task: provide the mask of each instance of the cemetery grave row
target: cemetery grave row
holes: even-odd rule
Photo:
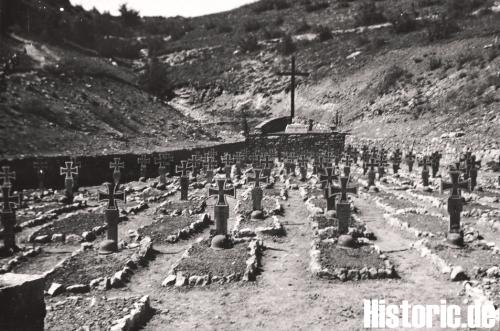
[[[104,189],[89,194],[84,202],[79,200],[80,192],[75,190],[79,166],[70,160],[59,170],[65,181],[64,194],[56,203],[41,207],[48,195],[39,190],[39,201],[33,197],[21,203],[19,194],[11,194],[16,174],[7,167],[2,167],[2,198],[3,254],[19,259],[6,270],[23,271],[44,258],[43,250],[56,242],[66,244],[69,236],[78,235],[85,241],[79,248],[45,273],[47,293],[55,296],[65,292],[76,293],[120,287],[131,281],[135,272],[147,263],[155,253],[152,245],[171,245],[200,233],[213,222],[215,226],[209,237],[202,237],[190,245],[181,259],[173,266],[163,282],[163,286],[204,286],[229,282],[255,280],[260,270],[264,240],[269,237],[287,236],[280,218],[286,210],[279,200],[286,201],[289,189],[299,189],[305,199],[314,233],[310,266],[311,272],[319,277],[344,281],[399,277],[395,267],[388,257],[379,252],[373,234],[367,231],[349,197],[352,193],[376,200],[378,205],[387,211],[387,221],[417,230],[415,246],[449,271],[454,280],[474,277],[479,280],[492,273],[491,268],[498,264],[498,249],[482,239],[478,232],[464,227],[462,220],[464,204],[463,191],[478,190],[478,163],[472,155],[466,156],[449,170],[450,181],[441,180],[438,194],[435,179],[439,177],[439,153],[421,157],[418,163],[422,170],[419,177],[412,174],[412,164],[417,158],[410,150],[406,156],[407,170],[400,167],[403,157],[398,149],[389,158],[386,150],[347,147],[343,153],[336,153],[324,148],[296,152],[267,147],[253,147],[254,152],[193,154],[189,159],[180,161],[170,175],[167,164],[173,160],[167,154],[158,158],[158,180],[150,185],[144,177],[132,188],[121,184],[124,163],[116,158],[108,165],[112,171],[113,183],[104,183]],[[43,245],[41,249],[24,249],[17,246],[16,233],[23,232],[23,227],[16,226],[16,212],[20,214],[31,204],[42,214],[53,210],[55,206],[74,206],[75,200],[88,210],[63,212],[32,232],[28,240]],[[131,196],[137,197],[137,202],[147,200],[158,207],[147,214],[150,221],[131,232],[131,241],[119,237],[119,229],[124,223],[133,228],[126,219],[147,210],[147,203],[137,210],[133,205],[121,210],[118,205],[127,203]],[[445,191],[451,191],[447,201],[447,216],[440,212],[430,213],[425,210],[425,199],[443,200]],[[226,197],[237,198],[232,220],[233,228],[229,231],[230,209]],[[138,158],[142,178],[149,163],[147,156]],[[356,179],[366,186],[361,190],[352,185]],[[497,209],[485,201],[489,214]],[[207,199],[216,199],[213,206],[207,204]],[[423,200],[415,204],[415,195]],[[473,269],[480,263],[483,270]],[[33,258],[32,263],[20,260]],[[107,238],[100,238],[104,231]]]

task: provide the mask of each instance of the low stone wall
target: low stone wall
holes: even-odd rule
[[[44,178],[44,186],[48,188],[59,189],[64,187],[64,176],[60,176],[60,167],[64,166],[65,162],[69,161],[70,156],[77,157],[82,164],[82,168],[78,176],[78,186],[95,186],[103,183],[112,181],[112,170],[109,165],[113,158],[120,157],[126,168],[122,170],[121,182],[129,182],[139,179],[140,167],[137,161],[138,155],[129,153],[127,154],[121,154],[90,156],[71,155],[48,157],[41,157],[47,164],[47,169]],[[16,171],[16,179],[14,182],[14,190],[38,188],[38,180],[37,175],[33,167],[33,162],[39,159],[34,157],[27,157],[16,159],[0,160],[0,166],[10,166],[11,170]],[[189,158],[194,151],[199,151],[204,152],[213,149],[217,151],[229,152],[233,153],[242,150],[245,146],[244,142],[231,143],[216,145],[209,147],[193,149],[171,150],[166,150],[165,153],[169,153],[174,156],[175,163],[180,164],[180,161]],[[146,176],[151,178],[158,176],[158,168],[151,159],[151,164],[147,166]],[[151,158],[158,155],[158,153],[146,154]],[[173,173],[175,164],[167,172]]]

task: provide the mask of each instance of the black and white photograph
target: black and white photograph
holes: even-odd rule
[[[306,330],[433,330],[500,330],[500,0],[0,0],[0,331],[23,331]]]

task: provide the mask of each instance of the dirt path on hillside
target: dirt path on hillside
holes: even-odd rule
[[[150,296],[152,304],[157,311],[143,330],[252,330],[256,329],[277,330],[305,329],[316,330],[361,330],[363,318],[363,299],[374,298],[384,298],[390,302],[399,304],[403,300],[408,300],[412,303],[438,303],[441,298],[457,303],[461,300],[457,295],[461,284],[451,283],[439,274],[427,260],[420,258],[415,251],[407,249],[410,243],[391,228],[387,228],[381,218],[381,211],[361,200],[355,200],[361,212],[359,216],[377,230],[377,234],[381,239],[379,245],[386,248],[402,279],[355,282],[339,282],[314,279],[308,270],[310,260],[309,253],[312,234],[306,209],[297,191],[290,191],[290,198],[285,204],[285,215],[279,219],[286,226],[287,236],[279,239],[266,238],[264,242],[267,248],[263,257],[262,273],[255,283],[212,286],[205,288],[182,289],[162,288],[161,283],[173,263],[180,258],[189,243],[166,247],[156,247],[161,253],[147,268],[136,274],[128,288],[109,292],[107,296],[146,294]]]

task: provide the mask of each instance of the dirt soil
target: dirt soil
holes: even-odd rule
[[[134,275],[134,280],[123,289],[110,291],[109,295],[131,296],[149,294],[157,312],[143,329],[147,330],[214,329],[232,330],[253,329],[280,330],[301,329],[331,329],[333,325],[340,330],[362,330],[363,308],[363,299],[374,298],[384,298],[392,303],[407,299],[415,303],[438,303],[442,299],[461,305],[462,298],[456,296],[460,289],[460,284],[450,282],[444,277],[425,259],[409,248],[410,240],[406,239],[396,230],[386,225],[381,210],[359,199],[354,202],[360,210],[360,216],[380,238],[387,239],[378,243],[385,253],[395,264],[401,279],[395,280],[378,280],[363,282],[338,283],[316,279],[308,272],[310,245],[312,235],[307,212],[297,191],[290,191],[290,199],[285,202],[286,214],[278,217],[283,224],[287,224],[287,237],[265,240],[266,249],[263,256],[262,272],[255,283],[247,284],[240,283],[191,288],[187,291],[160,287],[161,283],[167,275],[172,265],[177,262],[189,245],[187,241],[176,245],[155,247],[159,252],[154,261]],[[235,203],[230,199],[231,207]]]
[[[118,316],[124,316],[128,314],[129,310],[133,308],[133,304],[139,300],[139,297],[119,298],[114,298],[96,295],[72,296],[63,295],[53,298],[47,298],[46,302],[47,312],[45,319],[45,329],[57,331],[75,330],[86,327],[92,330],[106,330],[110,328],[113,321],[118,319]],[[73,313],[78,310],[77,314]]]
[[[184,275],[192,275],[203,276],[209,274],[213,276],[228,276],[233,274],[241,276],[243,275],[246,269],[246,261],[249,257],[248,252],[248,243],[246,242],[236,244],[230,249],[217,251],[210,248],[211,240],[209,239],[194,244],[189,250],[189,256],[183,258],[175,270],[178,272],[183,272]]]
[[[431,247],[435,250],[437,254],[452,265],[461,265],[470,275],[473,267],[478,266],[486,270],[491,267],[500,265],[500,256],[494,254],[489,250],[483,248],[476,245],[467,245],[462,249],[454,249],[442,244],[442,242],[437,242],[433,240],[431,243]]]
[[[147,236],[151,237],[154,243],[163,244],[168,244],[167,240],[168,236],[175,235],[179,231],[186,227],[187,227],[201,217],[199,215],[191,216],[182,215],[178,216],[167,216],[163,217],[159,220],[139,230],[139,234],[143,236]]]
[[[101,226],[106,224],[105,215],[96,213],[88,213],[84,212],[60,219],[52,222],[50,226],[43,228],[36,232],[36,236],[58,234],[66,234],[64,235],[74,234],[81,235],[83,232],[92,230],[94,227]]]
[[[448,224],[442,219],[438,217],[424,214],[418,214],[408,213],[410,214],[397,215],[398,219],[404,222],[407,222],[410,227],[422,231],[429,232],[435,234],[442,234],[448,232]]]
[[[79,284],[89,284],[91,280],[102,277],[110,277],[125,266],[125,262],[138,250],[134,249],[122,249],[117,253],[106,255],[100,255],[97,250],[87,250],[71,257],[63,263],[62,267],[58,268],[55,272],[47,276],[45,285],[47,290],[53,282],[59,283],[67,286]]]
[[[373,247],[363,246],[353,249],[343,249],[332,243],[321,243],[320,245],[321,257],[320,255],[321,266],[332,270],[336,268],[361,269],[365,267],[369,269],[373,267],[377,268],[377,269],[385,267],[384,262],[374,250]]]

